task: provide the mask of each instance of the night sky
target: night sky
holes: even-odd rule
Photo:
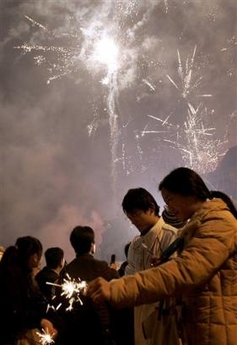
[[[121,205],[123,197],[129,188],[144,187],[153,194],[162,210],[163,202],[158,191],[159,181],[174,168],[181,166],[193,168],[204,178],[210,189],[220,189],[237,200],[237,168],[236,51],[237,44],[236,29],[236,0],[211,0],[207,1],[153,0],[127,1],[105,0],[80,0],[76,1],[54,0],[0,0],[0,90],[1,170],[1,224],[0,245],[7,246],[13,244],[18,236],[33,235],[41,240],[45,249],[52,246],[61,246],[65,251],[68,262],[74,255],[69,242],[69,234],[76,225],[89,225],[96,231],[97,257],[109,260],[111,253],[116,253],[118,261],[124,259],[124,245],[138,233],[131,225],[122,212]]]

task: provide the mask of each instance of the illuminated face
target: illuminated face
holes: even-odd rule
[[[151,208],[146,211],[141,210],[137,210],[133,212],[129,213],[126,214],[128,218],[129,218],[133,225],[135,225],[137,229],[141,232],[142,232],[148,228],[153,225],[157,222],[157,218],[152,208]]]
[[[185,221],[190,218],[195,210],[195,201],[193,197],[191,196],[184,196],[179,194],[175,194],[170,192],[163,188],[161,191],[162,196],[164,201],[168,207],[169,210],[174,214],[176,218],[182,221]]]

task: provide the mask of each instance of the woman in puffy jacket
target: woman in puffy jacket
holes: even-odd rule
[[[168,296],[175,296],[182,299],[182,315],[184,328],[182,335],[184,345],[236,345],[237,329],[237,211],[232,201],[226,194],[216,191],[210,192],[201,177],[194,171],[188,168],[181,167],[172,171],[165,177],[159,185],[159,189],[165,202],[170,210],[181,221],[189,220],[186,225],[181,231],[180,236],[183,240],[183,247],[179,249],[179,256],[156,267],[138,273],[132,276],[127,276],[111,282],[107,282],[100,278],[90,283],[86,293],[95,301],[108,300],[112,305],[120,307],[150,303]]]

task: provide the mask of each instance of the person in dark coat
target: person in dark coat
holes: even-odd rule
[[[40,332],[43,330],[52,336],[58,334],[56,329],[47,315],[47,305],[44,296],[42,295],[34,278],[33,270],[39,266],[42,254],[42,244],[37,238],[30,236],[25,236],[17,238],[15,245],[7,247],[0,263],[0,308],[2,317],[1,320],[0,345],[9,345],[22,344],[25,338],[31,337],[37,338],[37,331]]]
[[[35,278],[38,284],[41,291],[47,299],[50,305],[53,301],[55,294],[55,286],[47,283],[51,283],[56,284],[59,282],[60,274],[64,267],[65,262],[63,249],[59,247],[50,247],[44,253],[46,265],[37,273]]]
[[[67,310],[71,301],[65,299],[61,310],[65,310],[62,316],[65,324],[59,335],[60,344],[65,345],[72,345],[80,343],[83,339],[83,344],[88,345],[96,344],[99,345],[113,344],[113,338],[111,332],[111,326],[110,311],[105,303],[99,305],[95,305],[91,299],[80,295],[81,301],[75,298],[75,299],[72,305],[72,310],[68,311]],[[108,281],[119,277],[118,272],[114,269],[109,267],[109,264],[105,261],[98,260],[94,257],[95,251],[95,234],[92,228],[88,226],[76,226],[72,231],[70,237],[70,242],[75,252],[76,256],[72,261],[67,264],[65,268],[63,281],[67,280],[82,281],[89,282],[97,277],[102,277]]]

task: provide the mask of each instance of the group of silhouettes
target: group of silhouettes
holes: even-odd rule
[[[95,232],[91,227],[84,225],[76,225],[70,233],[70,242],[76,257],[70,262],[65,262],[64,251],[58,247],[51,247],[44,251],[41,242],[32,235],[19,237],[13,245],[6,248],[0,262],[0,308],[2,316],[0,336],[0,345],[36,345],[53,343],[57,345],[230,345],[236,345],[237,324],[237,210],[231,198],[222,192],[209,190],[203,180],[194,170],[184,167],[180,167],[170,172],[159,184],[158,188],[166,205],[162,212],[153,195],[142,187],[129,189],[122,201],[122,209],[127,217],[137,229],[139,234],[124,246],[125,260],[120,267],[95,258]],[[67,283],[80,288],[66,292],[61,288]],[[39,266],[44,253],[46,265],[39,270]],[[45,334],[50,336],[50,340],[42,340]]]

